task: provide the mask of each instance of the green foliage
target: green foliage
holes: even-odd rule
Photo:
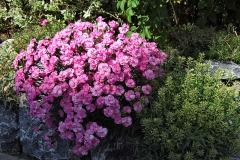
[[[230,23],[239,24],[240,15],[240,11],[239,10],[240,4],[238,0],[200,0],[197,4],[198,10],[199,10],[197,14],[198,15],[198,19],[196,21],[197,24],[201,26],[203,26],[207,23],[210,23],[215,25],[220,24],[228,24]]]
[[[136,31],[143,37],[150,40],[157,42],[157,44],[161,45],[166,43],[168,39],[169,33],[174,30],[174,27],[172,27],[172,23],[170,15],[171,15],[171,10],[168,9],[168,5],[169,1],[161,0],[148,1],[132,0],[120,0],[117,4],[117,9],[120,10],[120,14],[126,22],[128,22],[131,26],[129,34]]]
[[[186,24],[188,25],[183,25],[178,31],[172,34],[173,38],[173,39],[171,42],[171,46],[174,48],[178,49],[180,53],[180,55],[185,56],[190,56],[196,58],[198,57],[199,53],[202,53],[210,50],[209,46],[212,44],[213,37],[214,37],[216,32],[214,27],[205,28],[201,28],[196,26],[193,24]]]
[[[214,37],[210,46],[209,47],[210,49],[207,53],[206,51],[206,56],[212,59],[216,59],[222,61],[233,61],[237,63],[240,63],[240,47],[239,49],[240,40],[238,35],[235,29],[232,25],[229,25],[227,31],[220,31],[216,33]]]
[[[15,90],[14,89],[14,83],[15,71],[12,67],[12,65],[13,61],[18,53],[17,53],[11,45],[11,42],[7,42],[9,41],[3,43],[5,44],[0,49],[0,101],[2,101],[3,102],[5,106],[9,107],[11,109],[16,110],[18,106],[19,102],[19,98],[16,94]]]
[[[34,38],[37,40],[45,39],[46,35],[47,36],[53,37],[56,33],[57,32],[64,28],[66,26],[61,22],[59,22],[55,20],[51,20],[53,21],[49,21],[46,26],[34,25],[30,25],[21,31],[14,34],[13,38],[14,40],[12,45],[16,52],[17,50],[18,54],[22,49],[26,49],[27,45],[28,45],[30,40]]]
[[[0,0],[0,31],[4,33],[9,32],[13,35],[15,30],[20,29],[26,28],[27,26],[32,25],[40,24],[43,19],[53,20],[57,20],[65,24],[84,18],[88,20],[95,20],[99,14],[104,14],[111,13],[112,9],[111,5],[108,5],[110,1],[86,0],[77,1],[71,0],[53,0],[49,1],[39,0],[29,0],[31,1],[23,0]]]
[[[139,148],[139,152],[141,159],[149,159],[146,157],[153,157],[150,159],[167,159],[171,160],[194,159],[217,159],[230,157],[235,153],[240,150],[240,142],[239,137],[240,127],[239,104],[237,101],[240,97],[236,97],[235,90],[230,88],[218,79],[225,73],[221,71],[217,72],[214,76],[210,74],[208,66],[210,65],[194,61],[191,58],[187,60],[180,56],[175,69],[170,73],[166,75],[165,83],[160,83],[157,79],[153,85],[153,87],[159,89],[154,91],[155,96],[150,108],[144,112],[141,116],[144,135],[145,145]]]

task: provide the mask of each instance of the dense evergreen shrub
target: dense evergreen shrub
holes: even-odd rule
[[[208,65],[200,62],[194,62],[190,59],[186,64],[185,58],[180,57],[175,69],[172,73],[168,73],[164,84],[159,83],[159,81],[155,81],[155,88],[158,87],[160,88],[152,94],[155,95],[154,100],[151,107],[143,112],[141,124],[142,124],[144,135],[144,143],[141,143],[142,147],[139,147],[140,159],[159,159],[180,160],[184,159],[188,160],[205,159],[222,159],[231,157],[235,153],[240,150],[240,145],[239,134],[240,130],[239,103],[237,102],[238,98],[234,93],[234,89],[228,87],[219,80],[224,73],[220,71],[213,76],[209,72]]]

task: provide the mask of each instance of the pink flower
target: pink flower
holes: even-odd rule
[[[131,108],[128,106],[124,106],[123,109],[124,112],[127,113],[131,113]]]
[[[120,96],[120,94],[121,96],[124,92],[125,91],[123,86],[122,85],[118,85],[116,86],[116,90],[115,94]]]
[[[101,86],[99,85],[93,85],[95,86],[90,89],[93,96],[100,96],[102,94],[103,90]]]
[[[104,31],[107,27],[108,25],[104,22],[100,21],[96,24],[98,25],[98,29],[102,31]]]
[[[109,106],[113,106],[116,102],[116,99],[111,95],[109,95],[103,98],[105,98],[105,105]]]
[[[51,93],[54,97],[58,97],[62,95],[63,93],[61,86],[58,85],[54,87]]]
[[[124,117],[123,119],[122,117],[122,122],[123,126],[127,127],[131,125],[132,123],[132,118],[130,117]]]
[[[118,22],[114,21],[110,21],[109,23],[108,21],[109,26],[114,29],[118,27]]]
[[[159,75],[163,75],[163,71],[160,67],[166,59],[167,55],[157,49],[156,43],[152,42],[148,42],[137,33],[133,33],[130,38],[125,35],[129,30],[128,24],[119,25],[117,21],[111,21],[106,23],[102,17],[97,17],[97,23],[78,21],[70,24],[64,29],[56,33],[52,39],[48,36],[44,39],[40,40],[32,39],[26,49],[26,51],[22,50],[13,62],[13,66],[16,70],[15,83],[15,89],[18,94],[25,93],[30,109],[30,115],[35,117],[40,121],[45,121],[45,125],[59,131],[61,139],[70,139],[76,144],[73,149],[73,153],[84,155],[88,154],[88,151],[100,143],[100,138],[106,137],[107,129],[97,125],[97,122],[90,122],[97,112],[113,120],[115,124],[120,124],[128,128],[132,123],[132,117],[121,117],[134,112],[138,112],[142,110],[144,105],[150,104],[148,97],[152,90],[149,84],[152,79]],[[47,133],[44,137],[47,141],[48,145],[52,147],[49,136]],[[44,20],[41,25],[45,27],[48,21]]]
[[[100,126],[96,132],[96,134],[97,136],[102,138],[106,136],[108,131],[107,128],[104,128]]]
[[[135,102],[133,106],[135,111],[141,111],[143,108],[142,104],[138,101],[139,102]]]
[[[151,93],[152,89],[153,88],[149,85],[146,85],[142,86],[142,92],[147,95]]]
[[[97,98],[96,103],[97,108],[103,108],[103,107],[105,104],[105,98],[101,96]]]
[[[134,88],[135,86],[135,81],[132,79],[127,79],[125,83],[126,83],[126,86],[130,88]]]
[[[46,123],[47,127],[52,128],[53,124],[52,119],[51,120],[50,118],[46,120]]]
[[[109,107],[108,107],[104,109],[103,112],[106,117],[111,117],[112,116],[114,112],[113,108]]]
[[[96,106],[94,104],[90,104],[86,106],[86,109],[90,111],[90,112],[94,112],[96,110]]]
[[[122,34],[124,34],[128,32],[129,28],[130,27],[126,24],[124,24],[120,27],[119,28],[119,32]]]
[[[64,113],[63,110],[59,110],[59,116],[63,118],[64,117]]]
[[[155,78],[155,75],[152,70],[148,69],[150,70],[145,71],[143,74],[143,76],[145,76],[147,80],[151,80]]]
[[[48,21],[47,19],[44,19],[41,23],[42,26],[46,26],[46,25]]]
[[[127,90],[129,91],[125,92],[124,97],[125,95],[125,99],[128,101],[132,101],[131,100],[135,99],[135,94],[133,90]]]
[[[111,69],[107,63],[101,63],[98,65],[98,69],[99,73],[105,76],[108,76],[110,73]]]
[[[77,88],[78,84],[79,83],[77,78],[71,78],[69,81],[69,86],[74,89],[75,88]]]
[[[99,16],[96,20],[99,22],[103,21],[105,19],[101,16]]]

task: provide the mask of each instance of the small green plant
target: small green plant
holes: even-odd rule
[[[219,70],[214,76],[209,73],[209,65],[204,63],[196,62],[191,59],[187,60],[181,56],[174,71],[166,75],[165,83],[160,83],[156,79],[154,87],[160,89],[153,91],[154,98],[155,100],[151,103],[151,107],[140,115],[144,134],[144,141],[146,144],[139,149],[140,157],[144,158],[149,157],[154,160],[159,159],[180,160],[184,159],[188,160],[199,159],[212,159],[229,158],[235,153],[240,150],[240,142],[239,138],[240,128],[240,119],[239,112],[240,106],[237,101],[238,97],[235,93],[234,89],[229,87],[220,81],[220,77],[225,73]]]
[[[17,53],[11,45],[11,43],[10,41],[6,41],[0,49],[0,100],[4,105],[9,107],[9,108],[14,110],[17,109],[19,101],[19,98],[16,93],[14,89],[14,83],[15,71],[12,67],[12,63],[18,53]]]
[[[236,29],[234,26],[230,25],[229,24],[227,30],[217,32],[214,37],[210,46],[209,47],[210,49],[207,53],[206,51],[206,56],[210,58],[219,60],[224,61],[233,61],[237,63],[240,63],[240,50],[239,46],[240,42],[240,39],[236,31]]]
[[[203,28],[198,27],[193,24],[187,24],[182,26],[181,26],[178,32],[174,32],[172,35],[173,38],[171,44],[174,48],[178,49],[180,53],[180,55],[185,56],[190,56],[196,58],[198,57],[199,53],[209,51],[209,46],[211,43],[215,33],[215,27]]]
[[[53,37],[56,33],[66,26],[66,25],[61,22],[57,21],[53,19],[54,20],[48,20],[46,26],[36,25],[26,27],[26,28],[19,32],[16,32],[13,37],[14,40],[12,45],[16,52],[17,50],[18,54],[22,49],[26,49],[27,46],[29,42],[32,38],[36,38],[36,40],[45,39],[46,35],[50,36],[48,37]]]

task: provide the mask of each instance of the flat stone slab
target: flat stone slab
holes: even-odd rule
[[[210,63],[211,65],[210,69],[212,73],[215,73],[218,69],[222,69],[227,71],[225,76],[221,79],[227,80],[226,79],[232,78],[232,80],[240,79],[240,66],[237,64],[231,61],[222,62],[214,60],[208,60],[204,62],[206,63]]]

